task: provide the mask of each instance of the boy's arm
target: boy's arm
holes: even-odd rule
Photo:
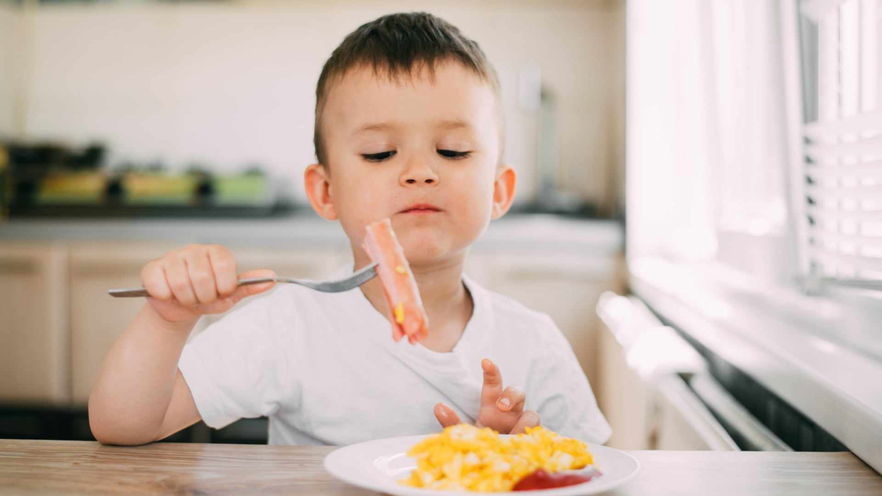
[[[155,440],[161,440],[199,421],[201,418],[196,406],[191,392],[181,372],[177,371],[174,385],[170,402],[159,430],[159,434]]]
[[[188,335],[195,322],[169,323],[160,317],[149,304],[144,306],[130,326],[116,341],[107,356],[89,398],[89,419],[92,432],[98,441],[107,444],[144,444],[167,436],[199,420],[199,416],[189,390],[177,368],[177,363]]]
[[[224,312],[245,297],[265,291],[272,287],[272,283],[237,287],[237,274],[232,254],[225,248],[218,246],[191,245],[147,264],[142,272],[143,284],[151,296],[132,323],[113,345],[106,358],[89,398],[89,419],[92,432],[98,441],[109,444],[142,444],[161,439],[198,421],[200,417],[189,388],[178,370],[178,362],[190,332],[201,315]],[[270,270],[246,272],[242,277],[259,277],[274,276]]]

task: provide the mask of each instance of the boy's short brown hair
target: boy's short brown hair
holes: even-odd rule
[[[376,75],[381,74],[393,79],[427,69],[431,78],[437,62],[455,61],[470,69],[490,86],[498,95],[499,85],[496,73],[477,43],[463,36],[457,27],[429,13],[416,12],[386,15],[361,26],[347,36],[333,52],[324,65],[317,84],[314,133],[315,156],[320,164],[327,165],[321,135],[321,116],[332,83],[341,78],[350,70],[360,67],[371,67]]]

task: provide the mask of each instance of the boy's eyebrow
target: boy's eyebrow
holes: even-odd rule
[[[362,126],[355,130],[353,134],[357,134],[362,132],[373,131],[382,131],[390,129],[397,127],[397,126],[391,123],[385,122],[381,122],[379,123],[372,123],[366,124]]]
[[[370,131],[384,131],[396,128],[401,126],[400,124],[389,122],[378,122],[376,123],[368,123],[356,129],[353,134],[357,134]],[[468,122],[461,120],[442,120],[437,122],[437,126],[446,129],[470,128],[472,127]]]
[[[438,126],[447,129],[465,128],[469,128],[472,126],[468,122],[461,120],[443,120],[438,122]]]

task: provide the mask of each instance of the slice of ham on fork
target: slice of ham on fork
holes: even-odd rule
[[[392,228],[390,219],[386,218],[366,226],[366,234],[363,244],[364,249],[373,261],[378,263],[377,272],[383,287],[389,311],[388,316],[392,324],[393,340],[397,342],[406,335],[411,345],[428,336],[428,321],[415,280],[399,243]]]

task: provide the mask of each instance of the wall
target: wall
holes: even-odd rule
[[[117,153],[113,160],[162,161],[181,167],[200,160],[222,169],[236,169],[251,161],[263,162],[288,181],[299,197],[301,169],[313,160],[312,133],[315,80],[325,59],[346,34],[359,25],[385,13],[402,10],[428,10],[451,21],[479,43],[496,66],[502,81],[508,131],[507,160],[518,169],[522,180],[520,201],[531,193],[536,150],[534,109],[524,105],[525,77],[539,69],[543,82],[561,102],[558,123],[562,183],[599,202],[606,202],[620,138],[610,127],[610,117],[617,113],[614,86],[622,84],[615,61],[624,56],[616,37],[619,2],[601,0],[489,1],[410,2],[345,0],[316,1],[158,4],[65,4],[40,6],[33,15],[33,49],[25,131],[29,137],[62,139],[78,143],[91,139],[107,139]]]
[[[15,119],[17,98],[16,97],[17,78],[21,73],[19,69],[21,48],[20,43],[23,37],[20,32],[22,26],[20,10],[6,4],[0,4],[0,138],[9,137],[16,133]]]

